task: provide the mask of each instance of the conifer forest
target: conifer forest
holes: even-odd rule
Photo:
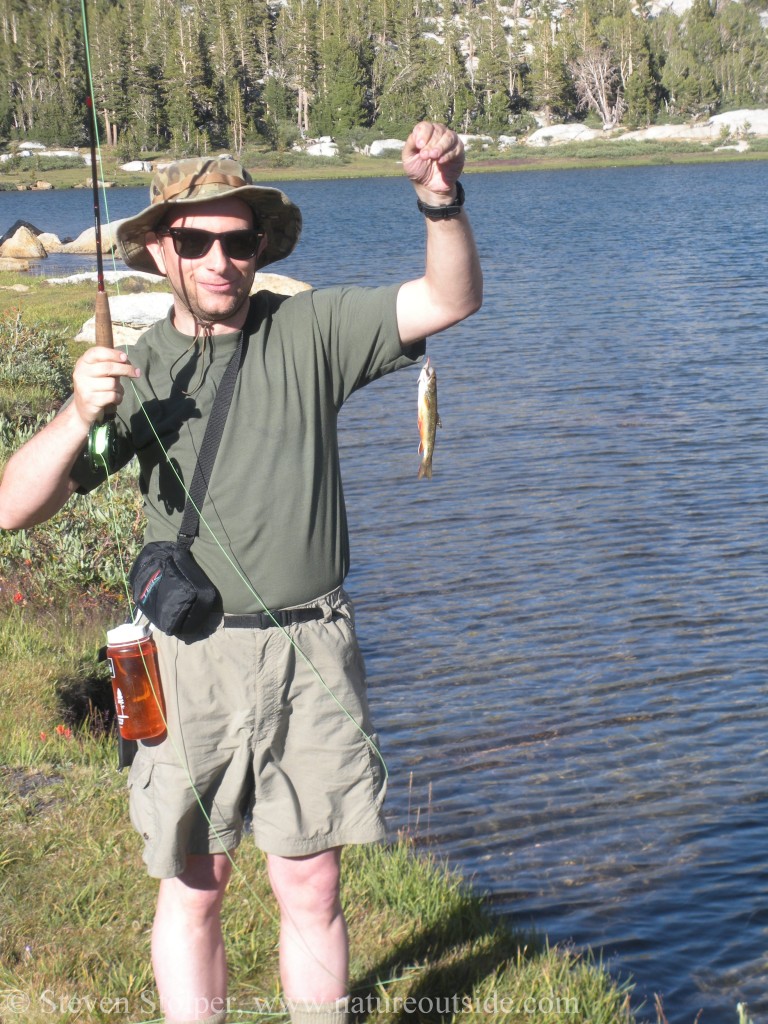
[[[683,14],[648,0],[367,0],[87,0],[84,14],[79,0],[0,0],[0,139],[80,146],[87,142],[86,61],[90,62],[102,141],[133,157],[149,151],[202,152],[221,147],[240,153],[249,144],[284,149],[298,139],[329,135],[346,140],[401,137],[421,118],[440,120],[463,132],[517,135],[532,128],[534,111],[543,124],[589,117],[598,125],[640,127],[657,122],[705,117],[719,111],[768,105],[768,34],[764,0],[695,0]]]

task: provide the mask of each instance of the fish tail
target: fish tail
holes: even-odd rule
[[[417,479],[432,479],[432,465],[431,460],[423,460],[419,467]]]

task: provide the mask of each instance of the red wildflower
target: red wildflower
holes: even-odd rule
[[[41,741],[45,742],[47,739],[47,733],[43,731],[41,731],[39,735],[40,735],[40,737]]]
[[[22,593],[17,591],[14,595],[13,598],[14,603],[20,604],[24,601],[24,597],[23,597]]]

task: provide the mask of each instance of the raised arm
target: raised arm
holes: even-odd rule
[[[48,424],[10,458],[0,483],[0,529],[26,528],[46,521],[62,508],[77,486],[69,475],[87,440],[90,427],[101,417],[103,409],[122,400],[123,388],[120,380],[122,376],[138,376],[139,371],[132,367],[124,352],[96,346],[87,350],[77,362],[73,376],[74,388],[73,400]]]
[[[401,341],[406,345],[443,330],[477,311],[482,303],[482,274],[476,247],[467,215],[463,207],[457,216],[442,218],[425,214],[427,237],[425,276],[403,284],[398,296],[397,315]],[[418,200],[428,208],[455,205],[458,194],[457,183],[464,165],[464,147],[456,133],[440,124],[421,122],[412,131],[404,147],[402,157],[404,171],[414,186]]]

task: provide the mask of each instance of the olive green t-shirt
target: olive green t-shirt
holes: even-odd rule
[[[397,286],[382,288],[336,288],[304,292],[288,297],[261,291],[253,298],[249,340],[203,507],[199,535],[191,546],[194,557],[221,593],[225,611],[244,613],[303,604],[341,585],[349,567],[349,543],[337,444],[337,416],[347,396],[379,377],[417,361],[425,351],[424,342],[402,349],[396,323]],[[175,540],[215,393],[239,339],[237,334],[214,336],[204,344],[176,331],[169,317],[150,328],[130,352],[130,361],[141,369],[140,379],[125,382],[125,396],[117,411],[122,465],[137,455],[147,523],[145,541]],[[86,491],[99,482],[82,458],[72,474]]]

